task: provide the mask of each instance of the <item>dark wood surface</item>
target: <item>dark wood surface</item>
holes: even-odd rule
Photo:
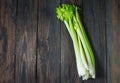
[[[120,83],[120,0],[0,0],[0,83]],[[90,41],[95,54],[96,70],[96,79],[90,79],[86,81],[82,81],[78,76],[76,65],[75,56],[73,47],[71,39],[64,24],[56,18],[55,9],[60,3],[68,3],[77,5],[81,8],[80,13],[86,31]]]

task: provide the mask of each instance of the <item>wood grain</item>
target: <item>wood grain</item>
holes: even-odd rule
[[[38,39],[37,56],[37,83],[60,83],[60,74],[61,70],[60,63],[61,58],[60,53],[60,24],[56,17],[55,10],[56,6],[59,4],[59,0],[40,0],[39,3],[38,12],[39,16],[38,23]]]
[[[112,52],[113,44],[112,46],[113,42],[112,29],[113,29],[112,26],[113,26],[112,21],[112,0],[107,0],[105,1],[106,5],[106,41],[107,49],[106,47],[107,51],[106,49],[107,53],[107,83],[113,83],[112,80],[112,59],[111,61],[112,57]]]
[[[16,16],[16,1],[14,0],[0,0],[0,83],[14,83],[14,56],[15,40],[15,30],[16,24],[14,20],[15,20]],[[14,19],[12,15],[14,15],[15,18]]]
[[[15,52],[16,56],[15,69],[15,83],[36,83],[36,50],[37,42],[36,44],[37,40],[36,41],[37,37],[37,0],[18,0],[17,17],[17,25],[15,34],[16,38],[15,36],[16,41],[15,39],[16,44],[15,45],[16,47]]]
[[[120,59],[119,61],[120,57],[120,31],[119,33],[120,29],[120,1],[118,0],[112,0],[112,9],[113,7],[112,14],[112,25],[113,23],[112,31],[113,29],[112,34],[113,39],[112,43],[113,41],[112,48],[112,54],[111,58],[112,66],[112,82],[115,83],[119,83],[120,81],[120,69],[119,71],[120,65]]]

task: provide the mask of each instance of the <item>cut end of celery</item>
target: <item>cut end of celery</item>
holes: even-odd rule
[[[88,75],[84,75],[83,77],[82,75],[82,80],[89,80],[87,79],[91,78],[95,79],[95,75],[92,76]]]
[[[86,75],[81,76],[82,78],[82,80],[89,80],[87,79],[91,78],[95,79],[95,73],[94,75],[90,75],[89,73],[84,74]]]
[[[87,79],[91,78],[95,79],[95,70],[94,69],[88,70],[90,69],[84,69],[86,68],[82,69],[79,65],[78,71],[79,77],[82,77],[82,80],[89,80]],[[91,72],[92,70],[92,74]]]
[[[92,68],[88,67],[88,69],[86,68],[84,68],[84,74],[81,70],[78,70],[79,77],[82,77],[82,80],[86,80],[91,79],[89,78],[95,79],[95,68],[94,67]],[[79,66],[80,68],[78,69],[81,69],[81,66]],[[80,73],[82,72],[82,74]]]

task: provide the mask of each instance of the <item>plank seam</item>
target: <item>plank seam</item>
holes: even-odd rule
[[[38,83],[37,72],[38,66],[37,68],[38,58],[38,27],[39,15],[39,0],[37,0],[37,25],[36,38],[36,72],[35,70],[36,74],[36,83]]]
[[[15,51],[14,56],[14,83],[16,83],[16,42],[15,42],[15,46],[14,53]],[[16,15],[16,21],[15,24],[16,22],[15,27],[15,34],[16,35],[17,21],[18,11],[18,0],[16,0],[16,13],[15,11]],[[15,37],[15,41],[16,40],[16,36]]]

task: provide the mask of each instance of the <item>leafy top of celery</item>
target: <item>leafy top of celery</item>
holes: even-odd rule
[[[72,18],[74,16],[76,8],[78,8],[76,6],[68,4],[64,4],[60,5],[60,6],[56,8],[56,12],[58,19],[60,19],[62,21],[67,21],[71,19],[69,18]]]

